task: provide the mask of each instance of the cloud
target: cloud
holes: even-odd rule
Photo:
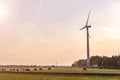
[[[103,32],[104,30],[108,36],[112,38],[116,38],[120,39],[120,28],[109,28],[105,27],[107,28],[102,28]]]

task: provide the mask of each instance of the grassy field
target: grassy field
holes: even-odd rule
[[[120,73],[120,70],[116,69],[91,69],[83,70],[83,68],[53,68],[49,71],[46,69],[43,70],[43,72],[71,72],[75,73],[84,72],[110,72],[113,73],[111,72]]]
[[[78,75],[67,75],[59,74],[61,75],[55,74],[34,74],[30,73],[32,74],[25,73],[27,74],[17,73],[0,73],[0,80],[120,80],[120,76],[92,76]],[[34,70],[32,67],[30,72],[58,72],[62,73],[66,72],[71,73],[71,72],[75,73],[84,72],[100,72],[105,73],[103,72],[108,72],[112,73],[112,72],[116,73],[120,73],[120,70],[110,69],[89,69],[85,71],[81,68],[53,68],[50,70],[46,69],[48,68],[43,68],[43,70],[34,71]],[[9,68],[7,68],[7,71],[9,71]]]
[[[118,69],[91,69],[83,70],[83,68],[73,68],[69,67],[65,68],[57,68],[53,67],[55,68],[51,68],[51,70],[48,70],[48,68],[43,68],[43,70],[36,70],[35,72],[64,72],[62,73],[66,72],[71,73],[72,72],[73,73],[86,72],[100,72],[98,73],[103,72],[109,72],[113,73],[111,72],[120,73],[120,70]],[[34,68],[30,68],[30,70],[32,73],[33,71],[34,73]],[[6,68],[6,71],[10,71],[10,68]],[[21,71],[23,70],[18,70]],[[17,68],[16,67],[16,69],[17,69]]]
[[[76,75],[78,76],[73,75],[75,76],[67,75],[52,75],[38,74],[18,74],[8,73],[10,74],[6,73],[0,73],[0,80],[120,80],[120,76],[83,76],[85,75],[81,76]]]

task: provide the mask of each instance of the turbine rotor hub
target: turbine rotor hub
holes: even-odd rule
[[[91,28],[91,25],[89,25],[85,27],[90,28]]]

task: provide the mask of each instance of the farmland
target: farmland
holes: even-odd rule
[[[119,80],[120,78],[120,76],[86,76],[82,75],[84,76],[72,75],[53,75],[39,74],[21,74],[7,73],[0,73],[0,80]]]
[[[89,69],[85,71],[81,68],[74,68],[68,67],[58,68],[54,67],[54,69],[52,66],[51,70],[48,70],[48,68],[42,68],[42,70],[40,70],[37,68],[38,69],[34,71],[34,68],[30,68],[29,67],[30,71],[10,71],[10,68],[6,68],[6,71],[1,71],[0,74],[0,80],[119,80],[120,78],[120,76],[102,76],[92,75],[88,76],[83,74],[81,75],[69,74],[65,75],[67,74],[51,74],[53,73],[120,73],[120,70],[110,69]],[[50,74],[46,74],[46,73],[50,73]]]
[[[98,73],[103,72],[112,72],[119,73],[120,71],[119,69],[99,69],[95,68],[97,69],[91,68],[86,69],[88,70],[83,70],[83,68],[69,67],[57,67],[59,68],[55,67],[51,67],[51,71],[50,69],[49,71],[47,67],[44,68],[43,66],[42,70],[39,70],[39,68],[32,67],[28,68],[30,67],[26,68],[0,68],[0,72],[2,69],[6,69],[4,70],[9,72],[10,71],[11,73],[11,69],[16,69],[13,71],[19,72],[26,71],[25,69],[29,69],[29,72],[58,72],[62,73],[66,72],[69,73],[73,73],[86,72],[100,72]],[[36,69],[36,70],[35,71],[35,69]],[[18,70],[19,71],[17,71],[17,70]]]

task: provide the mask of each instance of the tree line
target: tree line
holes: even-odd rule
[[[90,63],[91,67],[103,68],[112,69],[120,69],[120,55],[113,55],[112,57],[102,56],[94,56],[90,57]],[[79,59],[81,60],[75,61],[72,65],[72,67],[82,67],[86,66],[86,61],[88,60],[84,59]]]

